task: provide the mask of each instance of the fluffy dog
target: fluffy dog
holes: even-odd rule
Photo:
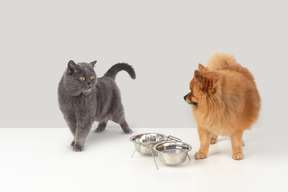
[[[216,143],[218,135],[228,136],[231,138],[232,150],[232,158],[236,160],[241,160],[244,156],[241,148],[244,143],[242,140],[243,131],[251,128],[258,118],[261,105],[260,97],[253,76],[247,68],[241,66],[232,55],[221,53],[214,53],[208,60],[205,67],[199,63],[198,70],[194,70],[194,77],[190,83],[190,92],[183,98],[186,102],[192,105],[192,111],[198,127],[198,132],[200,140],[200,147],[199,151],[195,153],[195,159],[201,159],[206,158],[209,149],[209,145]]]

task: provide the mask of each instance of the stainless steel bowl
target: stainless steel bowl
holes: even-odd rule
[[[161,162],[167,165],[177,165],[183,163],[186,159],[187,155],[189,159],[188,153],[192,148],[189,144],[181,142],[175,141],[166,141],[157,144],[153,146],[153,150],[157,152],[158,152],[158,156]]]
[[[162,134],[156,133],[145,133],[137,135],[131,137],[130,140],[130,141],[134,143],[135,147],[135,149],[139,152],[143,154],[151,154],[152,147],[157,143],[164,141],[166,138],[166,136]]]

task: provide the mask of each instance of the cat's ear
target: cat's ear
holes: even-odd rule
[[[68,65],[67,69],[68,73],[71,73],[76,72],[77,68],[77,67],[76,63],[72,60],[71,59],[68,63]]]
[[[90,63],[92,67],[93,69],[94,67],[97,62],[97,60],[91,62]]]

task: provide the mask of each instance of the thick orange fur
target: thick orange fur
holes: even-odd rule
[[[190,90],[192,91],[185,96],[185,100],[192,105],[192,111],[198,127],[198,132],[200,140],[200,149],[195,155],[196,160],[206,158],[209,150],[209,145],[216,143],[218,135],[229,136],[231,139],[233,158],[239,160],[244,158],[241,147],[243,143],[242,139],[243,131],[250,128],[257,120],[261,106],[260,102],[260,98],[253,75],[245,68],[238,64],[232,55],[220,53],[214,53],[208,60],[205,67],[199,63],[198,69],[194,73],[194,77],[190,83]]]

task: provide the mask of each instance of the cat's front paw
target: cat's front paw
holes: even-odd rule
[[[83,151],[84,147],[77,144],[76,143],[73,147],[73,151],[78,152],[79,152]]]
[[[71,143],[71,146],[74,146],[75,142],[74,139]]]

